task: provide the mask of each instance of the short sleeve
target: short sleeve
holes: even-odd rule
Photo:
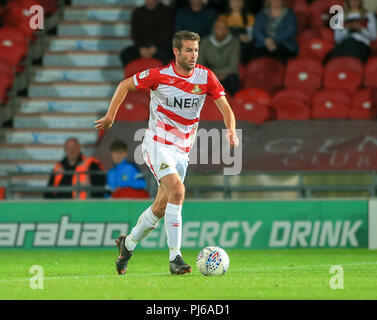
[[[216,100],[220,98],[221,97],[226,95],[225,90],[216,76],[211,70],[208,70],[208,95],[214,100]]]
[[[158,69],[156,68],[152,68],[154,69],[148,69],[141,72],[136,73],[133,77],[134,82],[135,86],[139,89],[145,89],[149,88],[156,89],[159,83],[159,78],[160,74]]]

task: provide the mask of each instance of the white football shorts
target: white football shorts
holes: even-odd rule
[[[150,169],[157,181],[158,185],[160,185],[160,179],[169,174],[177,173],[181,179],[182,183],[184,182],[189,161],[188,153],[183,153],[176,151],[174,147],[168,146],[156,141],[151,141],[148,139],[144,139],[142,145],[142,153],[144,160]]]

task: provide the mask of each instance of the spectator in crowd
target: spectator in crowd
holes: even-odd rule
[[[123,66],[125,66],[133,60],[140,58],[154,58],[159,59],[166,64],[172,59],[171,40],[173,33],[174,18],[172,9],[156,0],[145,0],[145,5],[134,10],[131,20],[131,36],[134,43],[132,46],[127,47],[121,51],[120,56]]]
[[[105,188],[106,179],[106,175],[96,175],[95,172],[99,171],[103,171],[104,167],[100,161],[94,157],[87,157],[81,153],[81,146],[76,138],[70,138],[65,141],[64,148],[66,155],[62,160],[55,165],[53,172],[49,179],[48,186],[58,187],[67,186],[76,186],[78,183],[81,186],[96,186]],[[93,192],[89,193],[85,191],[80,191],[77,195],[76,190],[72,192],[48,192],[44,194],[45,198],[76,198],[85,199],[90,197],[95,198],[103,198],[105,193],[103,192]],[[83,172],[82,174],[77,174],[67,173],[67,171],[75,171],[76,173]],[[85,173],[84,172],[89,172],[89,174]]]
[[[246,1],[246,5],[248,10],[253,14],[255,15],[260,12],[260,11],[265,5],[265,0],[254,0],[250,1]]]
[[[227,23],[227,19],[220,17],[216,22],[213,30],[213,34],[208,37],[204,38],[200,45],[199,56],[198,63],[203,65],[209,68],[213,71],[229,94],[234,95],[239,89],[239,78],[238,74],[239,70],[240,52],[240,41],[231,34]]]
[[[254,25],[255,19],[253,15],[249,13],[244,5],[244,0],[229,0],[229,6],[228,10],[226,14],[221,16],[226,18],[228,25],[233,36],[238,37],[240,41],[241,45],[241,62],[246,63],[249,59],[251,46],[253,25]]]
[[[111,144],[110,148],[112,160],[115,165],[113,168],[108,171],[107,178],[107,187],[112,193],[118,188],[124,188],[128,187],[136,189],[146,189],[146,182],[141,171],[136,163],[127,160],[128,154],[128,149],[127,144],[120,140],[116,140]]]
[[[365,10],[362,0],[345,0],[344,5],[344,29],[336,29],[334,32],[334,36],[336,44],[335,48],[329,53],[325,60],[327,61],[333,58],[343,56],[348,56],[356,58],[365,63],[368,61],[370,50],[370,46],[371,42],[377,39],[376,18],[373,13]]]
[[[277,59],[286,64],[287,60],[296,56],[299,50],[296,38],[298,30],[297,20],[293,11],[285,6],[283,0],[266,0],[265,8],[260,11],[256,17],[256,19],[253,30],[253,38],[254,44],[252,52],[252,58],[258,58],[264,56],[269,56]]]
[[[201,38],[207,36],[211,33],[213,25],[217,17],[217,13],[214,9],[204,6],[203,0],[189,0],[189,6],[179,9],[177,12],[175,20],[175,32],[184,30],[188,30],[199,34]]]
[[[372,12],[376,15],[377,15],[377,1],[375,0],[364,0],[364,6],[366,10]]]

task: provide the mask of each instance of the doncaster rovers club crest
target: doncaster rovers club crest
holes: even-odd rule
[[[202,93],[202,89],[198,86],[200,85],[194,85],[194,87],[191,92],[191,93],[196,94],[200,94]]]

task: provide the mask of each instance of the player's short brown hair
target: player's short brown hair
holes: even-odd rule
[[[110,146],[110,151],[115,151],[115,152],[119,151],[123,151],[127,152],[128,150],[127,144],[124,142],[120,140],[116,140],[112,142]]]
[[[173,37],[172,44],[173,48],[177,48],[180,51],[183,45],[182,41],[187,40],[196,41],[200,42],[200,35],[194,32],[188,31],[183,30],[176,33]]]

